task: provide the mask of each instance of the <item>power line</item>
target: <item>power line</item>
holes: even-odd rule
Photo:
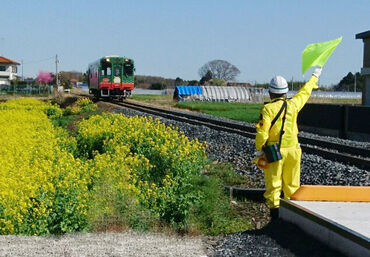
[[[24,63],[25,64],[29,64],[42,62],[50,60],[55,59],[54,55],[53,57],[51,57],[39,60],[31,61]]]

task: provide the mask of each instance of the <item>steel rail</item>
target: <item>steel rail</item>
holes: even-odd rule
[[[366,158],[370,158],[370,149],[341,144],[329,141],[310,138],[303,136],[299,136],[299,142],[303,144],[310,145],[314,145],[323,148],[329,149],[333,149],[347,154],[361,156]],[[200,117],[192,114],[173,110],[169,110],[156,107],[138,104],[137,103],[127,102],[128,104],[136,106],[148,108],[152,110],[163,112],[176,115],[180,115],[185,117],[219,125],[231,128],[247,131],[252,133],[256,133],[255,128],[251,126],[233,123],[225,121],[216,120],[211,118]]]
[[[162,117],[195,125],[203,125],[216,130],[221,131],[238,134],[253,139],[255,138],[255,129],[252,127],[210,119],[177,111],[170,110],[129,102],[115,102],[115,104]],[[325,141],[321,141],[316,139],[310,139],[303,137],[299,137],[302,149],[305,153],[319,155],[326,159],[354,165],[363,168],[370,169],[370,158],[365,157],[369,150],[367,149],[353,147]],[[364,156],[356,156],[361,150],[365,152]],[[344,151],[349,149],[356,149],[350,153]],[[331,151],[331,149],[338,150],[336,151]],[[356,154],[352,155],[353,152]],[[321,147],[325,146],[325,148]],[[368,156],[370,156],[369,152]]]

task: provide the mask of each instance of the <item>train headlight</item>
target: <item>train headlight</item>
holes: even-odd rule
[[[125,58],[125,62],[128,62],[130,60],[126,59]]]
[[[111,60],[108,58],[105,60],[108,62]]]

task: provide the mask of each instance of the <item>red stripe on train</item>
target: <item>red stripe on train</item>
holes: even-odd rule
[[[103,82],[99,83],[99,89],[105,89],[112,90],[116,88],[120,88],[122,90],[133,90],[134,88],[134,83],[110,83]]]

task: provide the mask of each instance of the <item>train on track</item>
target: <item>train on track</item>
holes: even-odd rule
[[[88,78],[88,83],[89,93],[94,95],[97,99],[102,98],[111,99],[115,98],[119,100],[122,100],[129,96],[134,88],[134,73],[135,69],[134,62],[132,59],[126,57],[114,56],[105,56],[90,64],[89,64],[87,72]]]

